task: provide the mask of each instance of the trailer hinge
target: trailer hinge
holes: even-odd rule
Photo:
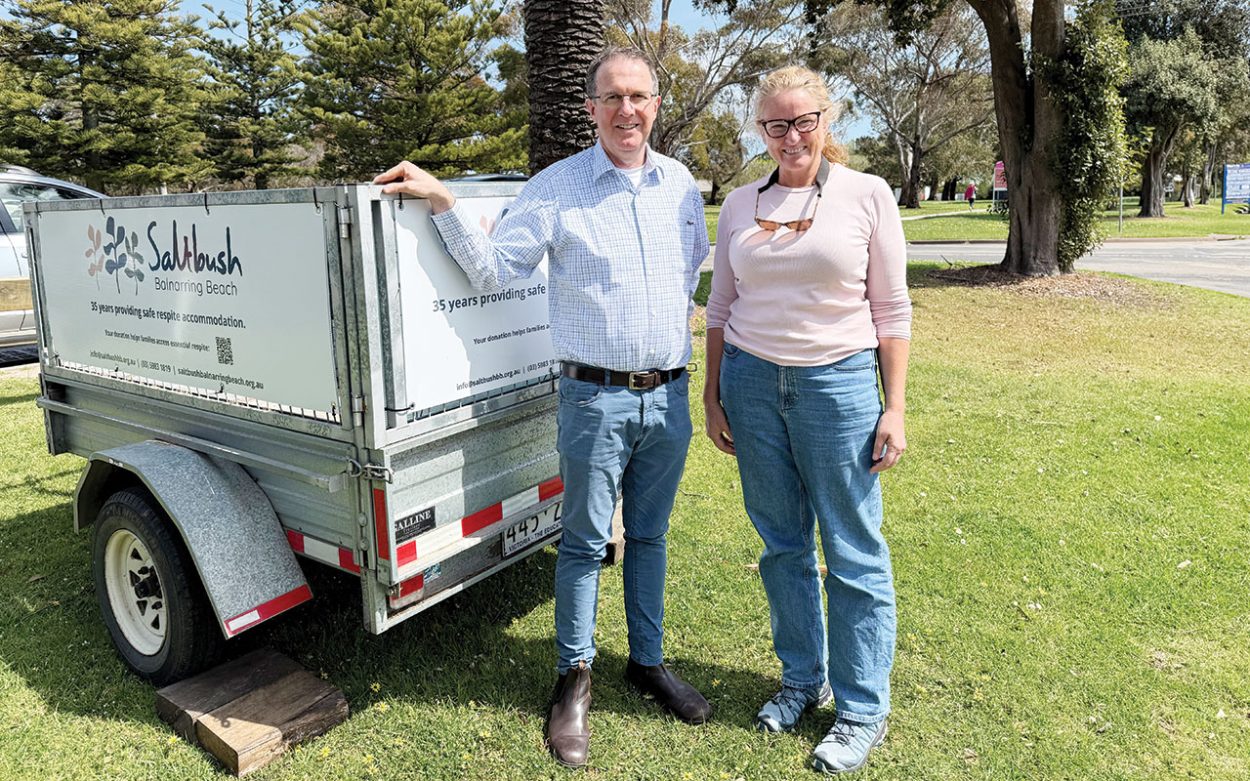
[[[362,466],[362,475],[367,479],[381,481],[389,484],[393,482],[393,471],[391,468],[374,464],[366,464]]]
[[[353,222],[352,208],[348,206],[338,206],[338,213],[339,235],[341,239],[348,239],[351,235],[351,226]]]

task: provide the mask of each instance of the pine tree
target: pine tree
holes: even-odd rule
[[[203,121],[206,134],[205,153],[215,166],[217,179],[262,190],[272,186],[273,180],[298,172],[294,165],[305,156],[298,146],[304,140],[294,103],[300,87],[299,58],[291,51],[300,13],[294,0],[245,0],[242,18],[232,18],[226,11],[217,11],[199,45],[207,58],[206,71],[210,79]]]
[[[511,106],[481,74],[491,61],[490,42],[508,31],[509,20],[488,0],[365,0],[354,4],[328,2],[315,12],[304,42],[308,50],[303,102],[316,131],[326,144],[320,166],[321,176],[334,179],[363,180],[405,158],[441,177],[471,169],[491,172],[525,167],[525,130]]]
[[[203,135],[195,121],[202,97],[199,61],[192,50],[196,30],[190,19],[178,15],[178,0],[8,0],[9,18],[0,21],[0,59],[15,71],[15,80],[0,83],[0,149],[16,150],[24,162],[46,173],[82,181],[92,187],[116,193],[135,192],[191,183],[207,174],[212,165],[197,158]]]

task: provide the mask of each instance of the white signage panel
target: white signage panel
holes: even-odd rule
[[[460,267],[446,252],[429,217],[429,205],[423,201],[404,201],[402,209],[393,204],[402,302],[405,379],[408,402],[419,411],[544,376],[555,370],[549,325],[546,257],[528,278],[515,280],[500,291],[485,293],[472,288]],[[511,199],[503,197],[459,197],[459,207],[469,220],[489,233]]]
[[[1225,201],[1230,203],[1250,201],[1250,163],[1241,163],[1239,164],[1229,164],[1225,166]]]
[[[108,209],[107,200],[101,209],[43,212],[38,219],[43,297],[51,350],[62,362],[113,371],[200,390],[330,413],[338,399],[334,358],[323,218],[313,203]]]

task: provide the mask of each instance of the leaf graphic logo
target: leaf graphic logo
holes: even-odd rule
[[[135,282],[134,292],[137,296],[139,283],[144,280],[144,256],[139,250],[139,238],[136,231],[128,231],[114,217],[108,217],[103,230],[88,224],[87,231],[88,245],[84,254],[88,261],[87,274],[95,279],[100,290],[100,275],[107,274],[113,277],[116,289],[120,293],[120,275],[116,272],[121,271]]]

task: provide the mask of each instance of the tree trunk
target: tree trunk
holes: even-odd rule
[[[1199,203],[1205,205],[1209,203],[1213,185],[1213,178],[1219,144],[1213,141],[1209,141],[1204,144],[1204,159],[1200,182]]]
[[[942,194],[942,201],[952,201],[956,200],[959,177],[953,177],[947,181],[943,187]]]
[[[920,209],[921,183],[921,149],[918,144],[912,144],[910,148],[910,168],[907,174],[906,199],[900,203],[906,208],[913,209]]]
[[[900,189],[898,204],[904,206],[914,200],[913,187],[911,180],[911,150],[909,146],[896,136],[893,137],[898,155],[900,178]]]
[[[604,46],[604,17],[603,0],[525,0],[523,11],[530,97],[529,126],[529,165],[532,174],[557,161],[589,147],[595,140],[592,124],[585,109],[585,76],[590,63]]]
[[[84,135],[89,139],[98,128],[99,120],[94,106],[88,98],[87,74],[94,62],[94,51],[83,49],[79,56],[79,74],[80,108]],[[103,191],[106,184],[103,177],[103,164],[97,143],[88,143],[83,180],[86,186],[94,190]]]
[[[1059,273],[1059,236],[1064,194],[1050,167],[1062,127],[1062,119],[1041,71],[1031,80],[1024,60],[1021,30],[1015,0],[967,0],[984,23],[990,47],[996,114],[1010,201],[1009,233],[1006,252],[1000,267],[1012,273],[1035,276]],[[1063,51],[1065,30],[1064,3],[1059,0],[1034,0],[1031,28],[1033,56],[1057,60]]]
[[[1194,205],[1193,188],[1194,178],[1192,168],[1187,164],[1183,174],[1182,188],[1183,206],[1191,209]]]
[[[1179,134],[1179,127],[1157,128],[1153,131],[1149,148],[1142,166],[1142,181],[1139,217],[1165,217],[1164,207],[1165,185],[1164,179],[1167,160],[1170,154],[1176,138]]]

